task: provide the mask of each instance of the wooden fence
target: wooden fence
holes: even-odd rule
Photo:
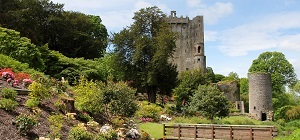
[[[164,139],[182,139],[186,140],[191,139],[197,140],[195,139],[213,139],[211,140],[217,139],[234,140],[232,139],[245,140],[266,140],[271,139],[275,136],[277,135],[277,128],[273,126],[267,126],[245,125],[223,125],[201,124],[193,125],[188,124],[176,125],[169,125],[165,124],[163,125],[164,135]]]

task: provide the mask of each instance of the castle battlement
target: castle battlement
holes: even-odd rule
[[[194,20],[190,20],[188,16],[184,17],[183,16],[177,17],[176,15],[176,11],[171,11],[171,16],[170,14],[167,18],[167,22],[171,25],[171,28],[173,32],[177,32],[179,34],[179,38],[176,42],[176,49],[172,59],[173,63],[177,65],[177,68],[178,72],[186,70],[191,70],[200,68],[205,74],[206,68],[206,57],[204,54],[204,37],[203,20],[203,16],[197,16],[192,19]]]

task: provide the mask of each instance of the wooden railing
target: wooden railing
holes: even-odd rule
[[[246,125],[223,125],[201,124],[185,124],[171,125],[163,124],[164,135],[163,139],[185,139],[183,140],[192,139],[213,139],[211,140],[217,139],[234,140],[232,139],[247,140],[266,140],[271,139],[275,136],[277,135],[277,128],[273,126],[268,126]]]

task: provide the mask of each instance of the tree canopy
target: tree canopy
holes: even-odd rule
[[[63,11],[63,4],[57,4],[47,0],[12,0],[6,1],[0,0],[0,26],[18,31],[25,37],[31,39],[32,43],[36,45],[41,46],[48,43],[49,49],[58,51],[68,57],[83,57],[89,59],[102,57],[107,46],[107,31],[99,16],[87,15],[82,13],[70,11]]]
[[[253,62],[251,66],[248,71],[251,72],[269,72],[271,75],[272,80],[273,96],[276,97],[280,92],[281,94],[284,90],[284,86],[292,86],[296,83],[297,79],[297,77],[294,71],[294,68],[290,62],[286,59],[284,54],[280,52],[265,52],[259,55],[258,59],[253,60]]]
[[[169,60],[172,56],[176,46],[175,41],[177,37],[177,34],[173,33],[169,27],[168,23],[166,21],[166,16],[159,8],[155,7],[147,7],[149,8],[144,8],[135,13],[133,19],[134,21],[132,25],[124,29],[118,33],[114,33],[113,42],[115,47],[115,51],[118,55],[116,61],[119,65],[125,72],[125,80],[129,80],[133,81],[133,85],[139,85],[138,90],[141,92],[148,92],[148,98],[150,102],[155,102],[156,98],[156,93],[163,94],[170,94],[172,89],[175,85],[177,74],[176,68]]]

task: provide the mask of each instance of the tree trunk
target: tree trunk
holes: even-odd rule
[[[150,87],[147,91],[148,97],[148,101],[151,103],[155,103],[156,101],[156,88],[154,87]]]

